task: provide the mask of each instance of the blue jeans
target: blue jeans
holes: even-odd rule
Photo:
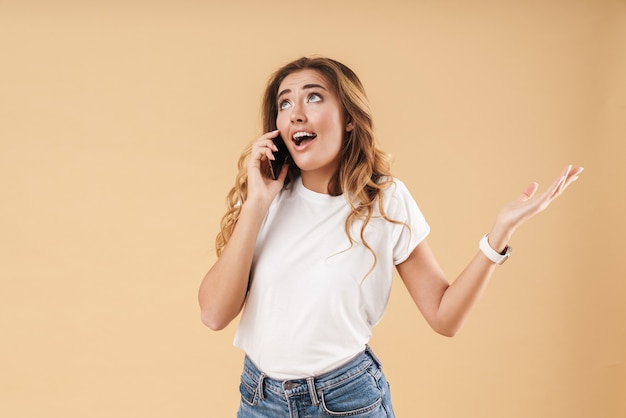
[[[388,383],[382,371],[380,363],[369,347],[365,351],[347,363],[332,371],[317,377],[283,381],[272,379],[264,375],[246,356],[240,385],[241,400],[237,418],[251,418],[342,417],[379,418],[395,417],[392,407]]]

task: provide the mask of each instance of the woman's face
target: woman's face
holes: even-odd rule
[[[282,136],[290,152],[292,159],[300,169],[304,185],[312,190],[326,194],[328,183],[338,168],[341,148],[345,134],[353,129],[352,123],[347,123],[344,112],[338,97],[321,74],[314,70],[305,69],[290,74],[280,84],[277,97],[278,111],[276,122]]]

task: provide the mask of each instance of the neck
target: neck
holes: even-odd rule
[[[302,182],[305,187],[310,190],[319,193],[325,194],[329,194],[328,186],[332,176],[325,173],[313,172],[301,172]]]

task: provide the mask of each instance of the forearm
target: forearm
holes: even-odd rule
[[[201,310],[202,322],[211,329],[218,330],[227,326],[240,312],[244,304],[248,287],[248,283],[256,239],[267,210],[266,206],[257,202],[246,201],[242,207],[237,223],[230,238],[218,259],[205,276],[200,286],[198,298]]]
[[[453,283],[448,286],[441,299],[438,313],[439,323],[444,335],[454,335],[461,327],[467,318],[486,287],[497,266],[479,250],[474,257]],[[514,230],[511,226],[496,223],[489,233],[488,238],[489,245],[497,252],[501,252],[506,248]]]
[[[460,329],[478,300],[486,287],[495,269],[496,265],[486,258],[480,251],[471,261],[452,284],[449,285],[443,294],[437,314],[437,332],[447,336],[454,336]]]

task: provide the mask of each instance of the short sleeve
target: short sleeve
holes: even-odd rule
[[[430,231],[430,227],[415,200],[404,183],[397,179],[393,179],[393,184],[388,190],[387,202],[385,210],[390,218],[401,223],[394,225],[392,233],[393,251],[393,260],[395,266],[406,260],[419,243],[425,239]]]

